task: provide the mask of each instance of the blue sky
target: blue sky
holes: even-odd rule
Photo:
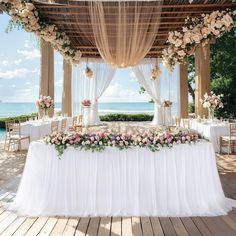
[[[0,100],[7,102],[35,102],[39,94],[40,59],[39,49],[36,37],[32,34],[27,33],[22,30],[15,29],[9,33],[4,33],[9,21],[9,17],[4,14],[0,16]],[[149,100],[149,96],[145,94],[141,95],[138,93],[139,89],[139,85],[131,69],[119,69],[110,85],[100,100],[102,102],[144,102]],[[59,53],[55,53],[55,98],[56,102],[61,102],[62,82],[62,58]]]

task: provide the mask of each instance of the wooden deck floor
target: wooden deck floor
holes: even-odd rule
[[[180,218],[146,217],[134,217],[122,218],[118,217],[94,218],[80,218],[46,217],[32,218],[20,217],[13,213],[5,210],[0,207],[0,236],[18,236],[23,235],[32,236],[36,235],[51,236],[68,235],[85,236],[83,235],[94,236],[116,236],[120,235],[125,236],[129,236],[133,235],[138,236],[174,236],[172,235],[185,236],[189,235],[196,236],[200,235],[227,236],[236,236],[236,208],[226,216],[212,217],[186,217]],[[9,178],[13,178],[21,173],[25,157],[21,155],[20,157],[14,154],[10,157],[0,153],[0,183],[5,184],[7,192],[3,193],[3,188],[1,191],[0,200],[4,202],[9,201],[13,199],[16,186],[10,184],[6,184]],[[236,156],[220,156],[218,159],[218,166],[223,186],[226,196],[236,199]]]

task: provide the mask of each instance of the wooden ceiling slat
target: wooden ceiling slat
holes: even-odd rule
[[[81,50],[83,57],[101,57],[96,47],[94,38],[94,34],[90,23],[89,10],[90,3],[87,2],[63,0],[56,0],[57,3],[69,3],[64,5],[44,3],[35,1],[35,5],[41,16],[51,23],[56,25],[61,32],[65,32],[69,37],[73,46]],[[232,0],[196,0],[191,4],[189,4],[188,0],[164,0],[161,12],[159,6],[154,2],[150,2],[144,1],[141,3],[143,8],[148,8],[153,7],[152,14],[158,18],[161,17],[160,22],[159,29],[156,35],[156,38],[150,51],[145,57],[151,57],[160,56],[162,51],[165,46],[165,43],[168,37],[168,32],[175,30],[181,30],[184,25],[184,19],[187,17],[200,17],[202,13],[210,13],[215,10],[223,10],[229,8],[236,9],[236,3],[232,3]],[[106,20],[110,23],[107,25],[115,27],[116,23],[113,19],[114,14],[117,14],[117,3],[111,4],[111,2],[107,3],[104,2]],[[129,3],[126,10],[128,14],[127,18],[132,20],[134,12],[132,11],[135,3]],[[147,13],[144,11],[141,15],[143,21],[141,25],[146,28],[149,25]],[[108,31],[108,36],[113,39],[116,36],[115,32]]]

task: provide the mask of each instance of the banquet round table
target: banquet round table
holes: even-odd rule
[[[172,148],[164,148],[157,152],[152,152],[145,148],[134,148],[123,150],[111,147],[106,148],[103,152],[95,152],[76,150],[70,146],[59,159],[54,146],[38,141],[30,144],[25,167],[20,185],[14,202],[8,207],[21,215],[36,216],[51,216],[55,215],[66,216],[179,216],[206,216],[225,215],[235,204],[234,200],[226,199],[224,195],[217,170],[214,151],[211,142],[201,142],[194,144],[182,144],[176,145]]]

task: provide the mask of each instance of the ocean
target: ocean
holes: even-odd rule
[[[141,113],[153,113],[154,108],[154,104],[152,103],[144,102],[140,103],[131,102],[133,103],[99,103],[99,114],[120,113],[136,114]],[[35,103],[6,103],[2,102],[4,103],[0,103],[0,118],[3,117],[8,117],[27,114],[30,114],[34,112],[37,112],[37,107],[36,109]],[[56,103],[55,105],[55,109],[59,111],[61,110],[61,103]],[[0,139],[1,141],[4,137],[4,130],[0,129]]]

